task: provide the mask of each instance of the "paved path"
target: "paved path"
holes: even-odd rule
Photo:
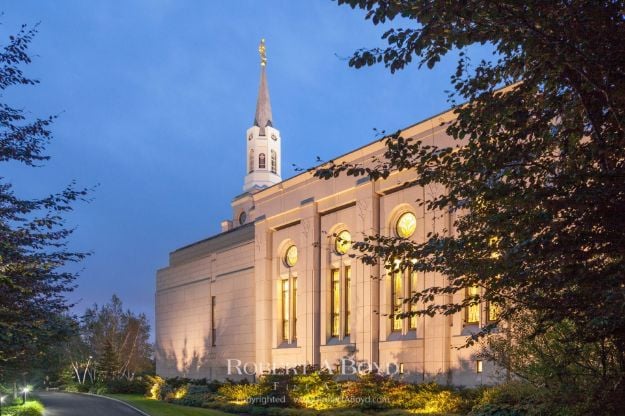
[[[138,416],[142,414],[121,403],[101,397],[87,395],[56,392],[40,392],[36,393],[45,407],[45,416]]]

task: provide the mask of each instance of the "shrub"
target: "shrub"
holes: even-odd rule
[[[266,385],[262,384],[234,383],[225,383],[218,390],[218,395],[229,401],[241,403],[248,403],[252,401],[252,399],[269,394],[269,390]]]
[[[42,404],[37,401],[28,401],[26,404],[13,407],[7,409],[7,414],[15,416],[43,416],[44,412],[44,408]]]
[[[347,381],[342,384],[342,398],[348,406],[363,409],[386,409],[390,407],[390,401],[386,394],[391,388],[399,384],[389,377],[380,374],[370,373],[372,374],[359,375],[356,380]]]
[[[116,394],[145,394],[148,386],[147,378],[137,377],[132,380],[123,379],[106,381],[105,385],[107,393]]]
[[[511,382],[493,387],[484,390],[482,396],[469,414],[471,416],[486,416],[490,415],[505,416],[524,416],[546,414],[556,414],[551,412],[544,413],[543,405],[541,403],[541,391],[528,383],[520,382]]]
[[[201,407],[205,402],[209,402],[215,400],[215,393],[211,391],[213,386],[207,385],[185,385],[186,392],[183,397],[171,399],[170,402],[181,405],[196,407]],[[183,387],[179,388],[182,389]]]
[[[64,390],[68,392],[78,392],[85,393],[89,392],[91,385],[89,384],[69,383],[64,386],[63,389]]]
[[[159,376],[146,376],[146,383],[147,391],[144,392],[146,396],[152,399],[158,400],[162,400],[164,396],[163,395],[163,388],[166,384],[165,380]]]

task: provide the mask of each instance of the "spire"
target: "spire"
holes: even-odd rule
[[[255,116],[254,125],[260,127],[260,134],[265,135],[265,127],[272,126],[272,115],[271,106],[266,76],[266,61],[267,63],[266,55],[265,42],[263,38],[258,48],[261,60],[261,75]]]

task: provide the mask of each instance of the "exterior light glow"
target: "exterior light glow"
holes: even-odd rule
[[[481,360],[477,360],[476,363],[476,372],[478,373],[482,373],[483,371],[483,361]]]

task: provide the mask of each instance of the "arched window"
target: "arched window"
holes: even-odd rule
[[[277,173],[277,154],[275,150],[271,150],[271,172],[273,173]]]
[[[252,148],[249,153],[249,162],[248,173],[250,173],[254,171],[254,151]]]
[[[266,168],[266,164],[265,155],[264,153],[260,153],[259,156],[259,169],[264,169]]]

